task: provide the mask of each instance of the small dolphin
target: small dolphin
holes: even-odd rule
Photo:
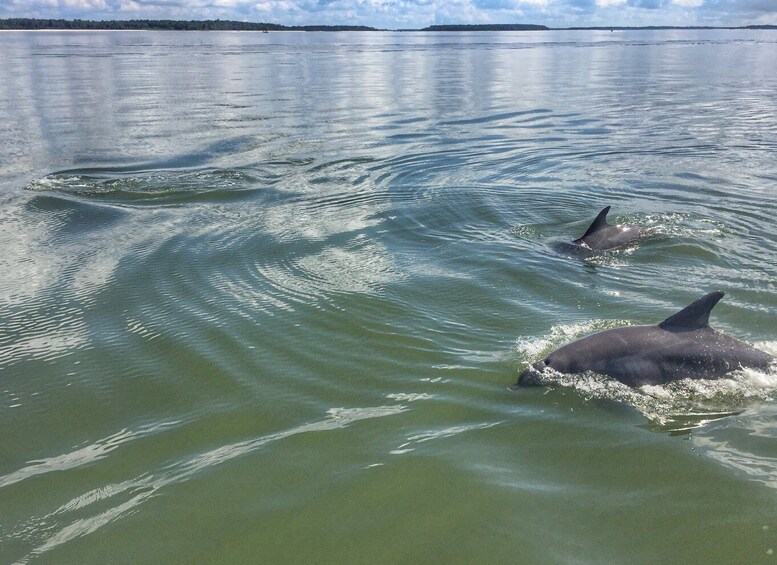
[[[775,361],[774,356],[709,327],[709,316],[713,307],[725,294],[717,290],[702,297],[656,326],[629,326],[602,331],[580,339],[555,350],[543,360],[535,363],[521,373],[517,385],[536,385],[538,375],[548,369],[567,374],[591,371],[609,376],[634,387],[650,384],[661,384],[685,378],[702,379],[715,379],[739,368],[769,369]]]
[[[611,249],[623,246],[637,239],[641,234],[641,230],[635,226],[617,225],[608,224],[606,218],[611,206],[607,206],[600,212],[584,234],[583,236],[573,241],[573,243],[585,248],[593,250],[604,250]]]

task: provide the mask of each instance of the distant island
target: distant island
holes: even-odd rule
[[[388,31],[372,27],[356,25],[313,25],[291,26],[269,23],[259,23],[228,20],[150,20],[146,19],[128,20],[104,20],[17,18],[0,19],[0,30],[139,30],[162,31],[310,31]],[[716,26],[610,26],[552,28],[542,25],[528,24],[446,24],[444,25],[433,25],[420,29],[405,29],[396,31],[419,32],[522,31],[577,30],[599,30],[610,31],[619,30],[724,29],[777,29],[777,25]]]
[[[735,29],[777,29],[777,25],[749,25],[745,26],[637,26],[593,26],[561,28],[567,30],[601,30],[608,31],[641,30],[703,30],[726,29],[732,30]]]
[[[423,28],[417,31],[439,31],[444,32],[457,31],[546,31],[551,29],[544,25],[524,24],[457,24],[455,25],[434,25]]]

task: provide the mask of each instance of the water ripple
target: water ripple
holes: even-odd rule
[[[66,471],[91,464],[106,457],[114,450],[120,447],[127,442],[156,434],[164,431],[181,423],[173,421],[156,423],[131,430],[126,429],[74,451],[36,461],[29,462],[27,466],[0,477],[0,489],[41,474]]]
[[[333,408],[328,411],[325,419],[279,432],[223,446],[200,454],[192,458],[173,462],[154,472],[149,472],[135,478],[94,489],[72,499],[45,516],[30,520],[23,528],[28,531],[34,526],[38,545],[26,556],[16,562],[26,563],[64,543],[91,533],[133,511],[140,505],[158,494],[160,489],[191,479],[206,471],[239,457],[243,457],[258,451],[268,444],[301,434],[339,429],[358,421],[400,414],[408,409],[403,404],[392,405],[361,408]],[[136,434],[123,432],[100,444],[95,448],[48,460],[42,464],[48,467],[57,466],[59,471],[78,466],[87,460],[92,462],[103,457]],[[37,473],[42,467],[27,471],[21,470],[6,477],[0,488],[5,487]],[[145,435],[161,429],[158,425],[137,434]],[[21,532],[10,532],[13,537],[22,536]]]
[[[365,561],[375,546],[364,534],[365,516],[392,538],[386,562],[449,546],[452,561],[602,560],[600,541],[631,512],[641,525],[662,500],[679,510],[649,531],[628,528],[602,559],[620,563],[638,555],[677,561],[673,533],[697,540],[726,539],[721,515],[737,518],[737,544],[695,545],[687,552],[733,562],[755,552],[742,535],[771,512],[767,498],[754,507],[750,479],[772,485],[774,375],[741,372],[728,379],[632,389],[596,375],[556,380],[550,389],[516,394],[508,389],[525,363],[581,334],[630,323],[654,323],[714,287],[728,292],[714,325],[774,352],[776,235],[773,213],[775,112],[774,39],[767,31],[673,31],[470,34],[171,34],[105,33],[0,34],[6,70],[0,88],[0,212],[0,424],[10,432],[0,442],[0,560],[66,560],[74,551],[96,562],[133,554],[139,561],[212,560],[215,534],[239,561],[261,543],[268,561],[306,561],[321,548],[346,548],[329,560]],[[614,220],[643,227],[649,235],[623,250],[587,256],[558,252],[555,244],[576,239],[607,204]],[[237,516],[267,524],[249,537],[218,527]],[[449,537],[465,531],[486,542],[455,553]],[[451,521],[430,526],[427,514],[405,510],[441,506]],[[722,477],[714,460],[732,473],[724,497],[710,502]],[[344,434],[315,434],[402,411]],[[567,513],[585,528],[558,528],[558,509]],[[277,544],[299,531],[310,532],[305,543]],[[168,545],[137,544],[162,532]],[[389,505],[383,517],[370,511],[377,499]],[[513,531],[538,542],[516,546]],[[213,520],[190,519],[207,506]],[[603,520],[584,521],[595,506]]]
[[[107,169],[83,173],[77,170],[51,174],[34,180],[27,185],[26,190],[33,192],[52,192],[110,203],[128,205],[178,205],[190,202],[203,201],[203,196],[214,202],[246,197],[241,192],[257,190],[277,183],[277,176],[267,173],[261,174],[254,170],[251,174],[238,170],[169,171],[161,170],[120,172]]]

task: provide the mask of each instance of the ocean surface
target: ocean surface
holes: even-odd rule
[[[712,326],[777,355],[777,32],[750,30],[433,33],[3,32],[0,40],[0,563],[448,563],[762,563],[777,561],[777,374],[740,371],[719,382],[692,381],[634,389],[594,374],[559,379],[547,388],[511,389],[523,367],[559,345],[602,328],[659,322],[710,290],[727,292],[712,314]],[[586,255],[567,253],[559,244],[577,238],[607,204],[611,220],[645,227],[646,237],[619,251]]]

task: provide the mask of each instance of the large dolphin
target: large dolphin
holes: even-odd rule
[[[567,374],[589,371],[606,375],[634,387],[649,384],[660,384],[684,378],[698,378],[715,379],[739,368],[769,369],[776,360],[773,356],[732,337],[712,329],[709,325],[709,316],[713,307],[725,295],[721,290],[704,296],[656,326],[629,326],[602,331],[580,339],[555,350],[543,360],[535,363],[521,373],[517,385],[540,385],[538,376],[548,369]]]
[[[633,241],[639,237],[641,233],[640,229],[633,226],[608,224],[606,218],[611,206],[607,206],[600,212],[584,234],[579,238],[573,241],[573,243],[585,249],[598,250],[607,250],[623,246]]]

